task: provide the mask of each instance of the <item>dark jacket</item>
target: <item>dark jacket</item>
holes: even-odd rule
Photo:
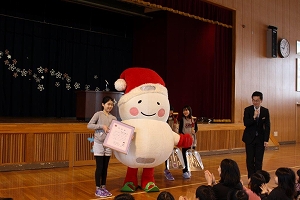
[[[260,112],[259,116],[258,121],[253,118],[254,114],[254,106],[252,105],[247,107],[244,110],[244,118],[243,118],[245,129],[243,134],[242,141],[248,144],[252,143],[252,142],[255,138],[256,137],[259,137],[260,140],[264,142],[268,142],[269,141],[270,131],[270,119],[269,110],[266,108],[261,106],[260,108]],[[259,134],[256,136],[256,132],[257,133]]]

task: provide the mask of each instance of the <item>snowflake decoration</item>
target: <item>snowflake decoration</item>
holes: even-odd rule
[[[90,90],[89,87],[90,89],[90,85],[85,85],[85,89],[86,91]]]
[[[71,89],[71,85],[67,83],[66,85],[66,89],[69,90]]]
[[[0,60],[2,58],[3,54],[2,50],[1,52],[0,50]]]
[[[10,59],[11,59],[11,55],[7,55],[7,58]]]
[[[43,70],[42,66],[41,66],[38,68],[37,69],[39,73],[43,73],[44,72],[44,68]]]
[[[18,75],[16,71],[13,75],[15,79],[16,78],[17,78]]]
[[[63,75],[64,78],[68,77],[68,75],[69,74],[65,73]]]
[[[55,76],[55,73],[56,75],[54,68],[53,70],[52,68],[50,72],[51,76]]]
[[[16,68],[16,71],[20,73],[21,71],[21,69],[20,68]]]
[[[76,82],[75,81],[74,87],[75,89],[79,89],[80,87],[80,83]]]
[[[60,82],[56,82],[55,85],[57,87],[61,86],[60,85]]]
[[[34,73],[33,76],[33,78],[37,78],[37,74]]]
[[[9,65],[8,70],[15,71],[13,70],[12,69],[12,65],[10,64],[9,63],[8,67]]]
[[[38,84],[37,90],[38,88],[39,91],[43,91],[44,89],[44,88],[43,84]]]
[[[9,69],[12,71],[14,71],[16,68],[14,64],[9,64]]]
[[[4,61],[5,65],[9,65],[9,61],[7,60]]]
[[[38,77],[36,77],[35,80],[37,83],[40,83],[41,79]]]
[[[28,73],[24,68],[21,72],[21,76],[27,76],[27,72]]]
[[[30,68],[28,71],[28,75],[32,75],[32,70]]]
[[[62,73],[58,72],[56,74],[56,78],[61,78],[62,77]]]
[[[44,68],[44,73],[48,73],[48,68]]]
[[[69,77],[66,77],[66,80],[69,84],[71,81],[71,77],[67,76]]]
[[[96,86],[95,91],[99,92],[97,91],[100,91],[100,89],[101,88],[97,87]]]
[[[5,51],[6,56],[7,55],[9,54],[9,50],[7,48]]]
[[[96,75],[94,75],[94,79],[98,79],[98,76]]]
[[[17,64],[17,60],[15,59],[12,60],[12,61],[15,66]]]

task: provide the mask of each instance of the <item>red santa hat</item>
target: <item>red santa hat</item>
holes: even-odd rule
[[[125,70],[121,73],[120,77],[114,84],[117,91],[124,91],[125,89],[125,93],[119,101],[118,104],[119,105],[126,102],[130,99],[136,96],[146,93],[160,93],[168,97],[168,93],[163,80],[156,72],[148,68],[132,67],[134,68],[129,68]]]

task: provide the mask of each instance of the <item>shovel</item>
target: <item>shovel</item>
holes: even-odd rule
[[[184,169],[185,167],[185,166],[182,153],[179,148],[175,147],[174,147],[172,152],[167,161],[167,168],[168,170],[173,169]]]

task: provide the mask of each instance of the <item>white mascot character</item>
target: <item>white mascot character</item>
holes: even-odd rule
[[[192,137],[188,134],[178,134],[172,131],[170,127],[166,122],[168,118],[170,106],[168,98],[168,91],[162,78],[153,70],[146,68],[132,67],[134,68],[129,68],[122,72],[119,79],[115,82],[115,88],[119,91],[126,91],[120,99],[118,103],[119,112],[122,122],[135,127],[134,136],[130,145],[128,154],[124,154],[116,151],[114,151],[116,158],[125,165],[128,166],[126,176],[121,191],[126,192],[134,192],[138,187],[138,168],[142,168],[141,185],[142,189],[147,192],[156,192],[160,189],[155,185],[154,174],[154,168],[166,161],[172,152],[174,145],[181,147],[190,147],[192,144]]]

